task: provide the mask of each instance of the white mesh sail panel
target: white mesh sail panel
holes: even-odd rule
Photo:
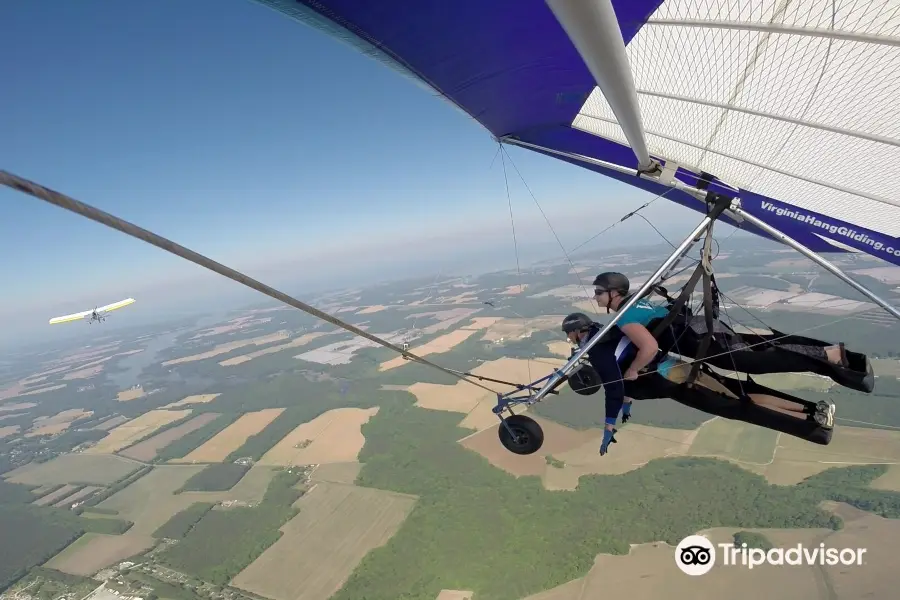
[[[892,236],[900,236],[900,208],[878,200],[900,203],[900,0],[666,0],[627,47],[649,149],[653,155],[711,173],[733,185]],[[626,139],[602,93],[596,87],[573,122],[573,127],[626,144]]]

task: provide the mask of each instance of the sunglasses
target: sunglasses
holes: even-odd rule
[[[601,295],[608,292],[609,291],[605,289],[595,288],[595,296]]]

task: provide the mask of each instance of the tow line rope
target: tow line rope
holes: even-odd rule
[[[237,271],[154,233],[106,212],[36,183],[12,174],[6,171],[0,170],[0,183],[6,186],[84,217],[143,241],[237,282],[279,301],[294,307],[325,321],[394,351],[400,354],[485,390],[493,394],[498,393],[494,390],[454,371],[443,367],[407,351],[381,338],[334,317],[290,296]]]

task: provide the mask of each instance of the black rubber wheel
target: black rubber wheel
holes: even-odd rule
[[[568,377],[568,383],[571,389],[580,395],[591,395],[597,392],[601,386],[600,380],[595,370],[589,364],[583,364],[580,369]]]
[[[543,430],[537,422],[525,415],[514,415],[505,419],[505,425],[501,422],[498,432],[499,438],[504,447],[511,452],[520,455],[529,455],[534,453],[542,447],[544,439]],[[509,434],[511,429],[514,436]]]

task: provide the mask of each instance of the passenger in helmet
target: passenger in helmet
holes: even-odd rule
[[[746,421],[808,439],[829,439],[834,417],[834,404],[830,402],[813,403],[774,392],[756,384],[746,384],[746,390],[735,380],[727,380],[706,369],[702,370],[695,382],[702,390],[702,394],[683,387],[692,366],[668,354],[659,357],[659,344],[645,325],[668,314],[668,309],[641,299],[623,313],[612,330],[588,351],[588,359],[603,385],[606,397],[606,415],[604,439],[600,449],[601,456],[607,453],[609,442],[615,442],[613,435],[620,409],[624,423],[630,418],[632,398],[644,399],[669,397],[705,412]],[[630,285],[627,277],[620,273],[608,272],[600,274],[594,281],[595,299],[610,312],[615,312],[628,301]],[[601,327],[583,313],[573,313],[563,321],[563,330],[572,344],[580,345],[598,333]],[[640,371],[655,362],[655,367],[639,379]],[[755,412],[746,408],[748,404],[759,408]],[[728,401],[727,406],[718,400]]]
[[[630,399],[626,399],[622,374],[614,352],[602,341],[588,351],[587,355],[590,363],[603,385],[605,398],[605,423],[604,436],[600,451],[601,456],[607,453],[609,444],[614,442],[615,427],[620,411],[623,413],[623,423],[630,418]],[[562,330],[573,345],[580,345],[600,331],[600,325],[583,313],[571,313],[562,323]]]

